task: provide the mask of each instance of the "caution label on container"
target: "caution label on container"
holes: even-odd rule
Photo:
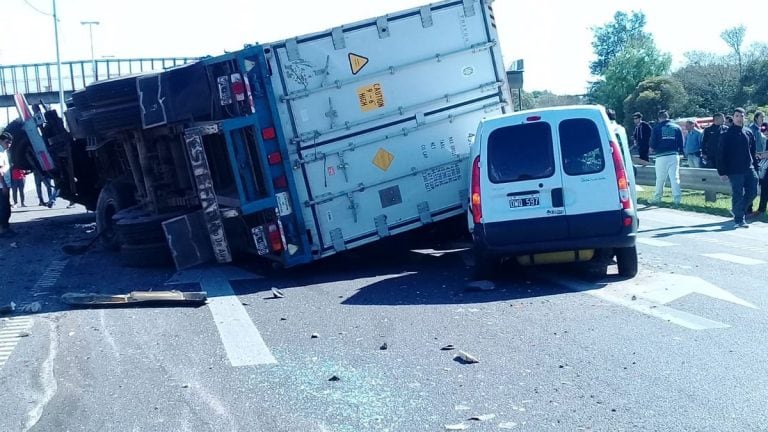
[[[377,152],[372,162],[376,166],[383,171],[387,171],[391,165],[394,159],[394,155],[383,148],[380,148]]]
[[[368,57],[361,56],[353,53],[349,53],[348,56],[351,72],[355,75],[367,65],[369,61]]]
[[[360,107],[363,112],[367,112],[385,107],[382,87],[380,83],[374,83],[374,84],[358,88],[357,91]]]

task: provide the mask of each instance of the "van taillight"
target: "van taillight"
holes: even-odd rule
[[[628,210],[632,208],[632,204],[628,180],[624,166],[619,146],[616,142],[611,141],[610,144],[617,182],[620,202],[624,210]]]
[[[471,207],[473,218],[473,222],[477,224],[481,223],[482,217],[481,197],[480,182],[480,156],[477,156],[474,160],[472,165],[471,196]]]
[[[272,251],[277,252],[282,251],[283,247],[281,234],[278,225],[274,223],[271,223],[267,226],[268,238]]]

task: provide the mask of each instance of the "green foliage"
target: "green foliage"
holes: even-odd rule
[[[661,53],[650,36],[635,40],[625,47],[610,63],[605,71],[603,79],[593,84],[590,90],[590,98],[594,101],[616,110],[617,120],[621,124],[625,119],[624,101],[635,89],[640,82],[649,78],[668,74],[671,66],[671,55],[667,53]]]
[[[675,78],[668,76],[660,76],[647,79],[639,83],[633,92],[628,96],[624,102],[624,108],[626,113],[641,112],[646,119],[655,119],[659,110],[664,109],[669,110],[672,117],[677,117],[685,114],[684,111],[687,101],[687,96],[682,84]]]
[[[701,116],[710,115],[716,112],[725,112],[731,110],[739,92],[738,70],[736,66],[728,63],[726,59],[720,56],[712,55],[707,62],[692,62],[676,71],[672,76],[680,82],[688,96],[688,103],[683,110],[685,115],[694,116]]]
[[[599,27],[592,28],[594,36],[592,46],[597,57],[597,59],[590,64],[590,70],[593,75],[598,76],[604,75],[610,64],[616,56],[620,53],[632,42],[636,40],[645,38],[651,36],[644,31],[646,23],[646,18],[643,12],[637,11],[632,11],[630,15],[622,11],[617,11],[614,16],[614,20]]]

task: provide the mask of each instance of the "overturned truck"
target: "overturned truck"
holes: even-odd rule
[[[73,94],[64,113],[68,131],[54,111],[45,111],[40,130],[54,164],[51,170],[63,196],[96,212],[98,230],[105,244],[119,250],[126,265],[144,265],[173,260],[179,269],[208,261],[228,262],[239,254],[254,254],[287,267],[304,263],[465,212],[469,200],[466,185],[470,139],[481,118],[505,113],[510,100],[490,0],[462,0],[441,2],[274,43],[260,44],[164,71],[97,82]]]

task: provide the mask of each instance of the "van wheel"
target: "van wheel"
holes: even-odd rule
[[[606,276],[608,267],[612,258],[611,250],[597,249],[599,250],[595,250],[595,256],[589,261],[582,264],[579,272],[588,280],[598,280],[603,278]]]
[[[476,280],[483,280],[491,278],[496,272],[499,262],[498,258],[487,253],[478,251],[476,250],[474,255],[475,263],[473,271],[473,278]]]
[[[621,276],[630,278],[636,276],[638,272],[638,260],[636,247],[619,248],[615,249],[615,253],[618,266],[618,271]]]

